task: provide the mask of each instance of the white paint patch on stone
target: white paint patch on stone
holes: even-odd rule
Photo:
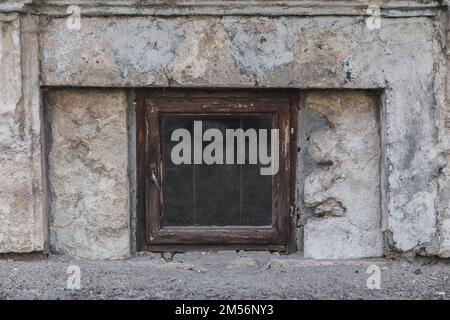
[[[57,90],[49,93],[47,97],[47,120],[49,124],[49,139],[48,167],[50,198],[50,243],[52,251],[79,257],[98,259],[114,259],[127,258],[130,254],[130,239],[128,205],[128,189],[127,170],[128,166],[127,151],[126,93],[121,90]]]
[[[315,119],[326,119],[327,127],[319,129],[310,129],[305,147],[312,158],[313,164],[312,172],[305,179],[303,199],[305,207],[312,212],[304,227],[304,254],[305,258],[324,259],[341,259],[379,257],[383,255],[383,238],[381,230],[380,166],[380,139],[378,131],[377,110],[373,96],[360,92],[331,93],[313,92],[306,94],[305,109],[301,114],[307,113]]]

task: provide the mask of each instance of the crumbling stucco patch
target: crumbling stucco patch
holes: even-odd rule
[[[80,257],[108,259],[125,258],[130,255],[130,240],[128,207],[127,152],[127,131],[126,106],[127,100],[125,92],[120,90],[59,90],[49,92],[46,99],[46,112],[49,134],[48,168],[50,195],[50,243],[53,251]]]
[[[304,165],[300,174],[304,176],[303,199],[304,214],[309,213],[304,228],[304,255],[308,258],[322,259],[379,257],[383,255],[383,238],[381,230],[380,165],[380,140],[375,101],[374,96],[359,91],[353,92],[334,92],[311,92],[306,95],[304,107],[300,114],[309,120],[303,120],[301,127],[305,151],[301,155],[310,163]]]

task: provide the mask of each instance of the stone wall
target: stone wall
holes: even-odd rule
[[[441,62],[440,67],[442,71],[438,87],[439,89],[437,97],[437,106],[438,124],[440,132],[439,139],[440,144],[447,161],[447,163],[440,171],[438,182],[439,188],[438,217],[438,232],[436,237],[435,246],[428,253],[440,255],[438,256],[450,258],[450,73],[448,67],[450,60],[450,49],[449,45],[450,37],[450,32],[445,33],[445,30],[449,30],[450,24],[448,14],[444,12],[440,17],[442,26],[448,26],[442,30],[442,36],[445,40],[441,50]]]
[[[124,92],[140,87],[166,87],[295,88],[302,92],[318,90],[304,96],[301,114],[309,113],[320,129],[305,124],[303,134],[311,130],[310,143],[301,152],[314,163],[300,174],[300,242],[307,257],[318,258],[342,258],[381,255],[381,234],[385,254],[419,254],[450,256],[449,171],[446,164],[449,152],[448,112],[448,18],[446,1],[384,1],[381,7],[382,19],[381,29],[368,29],[365,19],[367,4],[360,1],[319,1],[315,4],[298,0],[289,3],[265,2],[163,1],[106,1],[25,0],[0,2],[0,253],[46,251],[50,243],[54,251],[92,258],[123,258],[129,255],[133,235],[130,229],[134,201],[127,179],[127,167],[133,165],[126,156],[133,141],[127,141],[127,111],[134,108]],[[66,10],[69,2],[80,5],[82,15],[80,30],[68,27]],[[326,248],[331,242],[322,235],[326,232],[334,232],[341,246]],[[370,198],[361,191],[348,190],[354,184],[364,186],[374,195]],[[49,91],[41,103],[41,89]],[[351,130],[363,130],[356,138]],[[325,151],[334,146],[333,152]]]
[[[300,113],[301,149],[299,174],[300,200],[300,223],[304,231],[303,244],[305,257],[319,259],[378,257],[384,255],[381,225],[380,148],[379,125],[379,110],[376,96],[359,91],[354,92],[350,91],[336,92],[311,92],[307,94]]]
[[[35,62],[38,58],[37,46],[36,20],[32,18],[21,18],[16,14],[2,15],[0,12],[0,252],[29,252],[45,250],[47,245],[47,235],[46,212],[44,206],[44,187],[42,161],[40,145],[41,117],[39,102],[39,90],[37,86],[37,70],[40,66]]]
[[[127,120],[127,101],[125,92],[120,90],[60,90],[49,92],[45,98],[48,139],[48,161],[50,220],[50,243],[52,251],[80,257],[99,258],[127,258],[130,254],[130,227],[128,209],[128,185]]]

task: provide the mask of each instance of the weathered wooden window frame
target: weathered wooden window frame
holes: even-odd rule
[[[297,119],[299,100],[299,93],[294,90],[275,89],[253,90],[207,90],[185,89],[138,89],[136,93],[137,198],[137,249],[142,251],[228,250],[233,249],[282,251],[291,252],[296,250],[296,199],[297,129]],[[156,176],[161,177],[162,165],[161,161],[160,112],[183,114],[219,114],[223,115],[240,114],[274,113],[275,128],[279,128],[280,146],[279,172],[273,177],[272,227],[231,226],[221,227],[161,227],[161,194],[149,181],[149,169],[152,163],[156,169]],[[238,106],[245,104],[245,108]]]

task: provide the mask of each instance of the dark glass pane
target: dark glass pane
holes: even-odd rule
[[[261,175],[260,170],[261,166],[259,162],[255,164],[249,164],[248,139],[246,141],[245,164],[236,164],[236,143],[234,148],[235,154],[234,164],[225,164],[226,129],[255,129],[257,133],[259,129],[267,129],[269,139],[272,126],[272,114],[240,115],[201,115],[161,114],[162,130],[162,159],[163,163],[162,182],[163,201],[162,226],[267,226],[272,224],[272,175]],[[194,152],[193,144],[194,136],[194,121],[201,121],[202,133],[211,128],[218,129],[222,133],[224,149],[223,164],[193,164]],[[185,129],[190,133],[192,155],[190,164],[174,164],[171,158],[172,149],[180,142],[171,140],[171,136],[174,130],[180,128]],[[202,150],[212,142],[202,141]],[[270,153],[270,139],[268,148]]]

